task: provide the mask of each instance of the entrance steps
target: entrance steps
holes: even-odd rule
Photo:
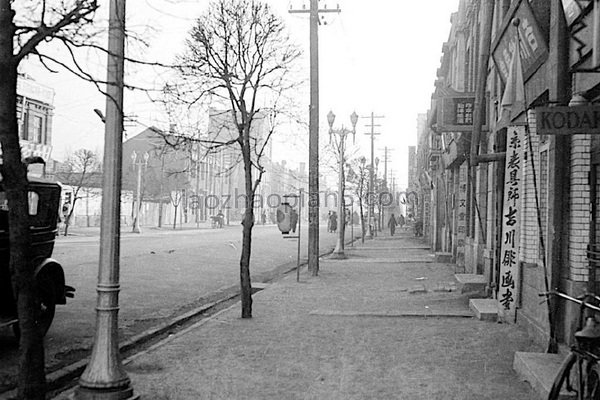
[[[462,285],[461,293],[470,293],[474,292],[483,294],[484,296],[487,283],[483,275],[475,274],[455,274],[455,277],[461,287]]]
[[[497,300],[493,299],[470,299],[469,303],[469,307],[474,313],[476,317],[480,320],[493,322],[497,321],[498,317],[498,304]]]
[[[521,380],[529,382],[533,389],[539,396],[540,399],[547,399],[554,380],[564,358],[564,356],[559,354],[538,353],[524,352],[516,352],[513,361],[513,368]],[[560,395],[559,399],[576,399],[576,394],[565,392]]]
[[[448,263],[448,264],[452,263],[452,253],[446,252],[436,252],[435,255],[435,259],[437,263]]]

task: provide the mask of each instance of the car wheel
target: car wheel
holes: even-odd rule
[[[55,313],[56,305],[55,301],[56,297],[54,291],[54,281],[48,277],[41,276],[43,277],[38,277],[38,296],[39,306],[37,324],[40,330],[42,337],[46,335],[52,323]]]

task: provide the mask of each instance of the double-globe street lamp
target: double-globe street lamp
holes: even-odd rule
[[[141,233],[140,222],[141,198],[141,187],[142,169],[146,167],[148,162],[149,156],[148,152],[144,152],[143,156],[139,157],[135,150],[133,150],[131,156],[132,162],[135,169],[137,166],[137,177],[136,198],[134,204],[134,219],[132,233]]]
[[[345,141],[349,133],[352,133],[354,141],[356,132],[355,128],[358,120],[358,116],[355,111],[350,115],[350,119],[352,126],[352,130],[345,129],[342,124],[342,128],[337,130],[333,130],[333,126],[336,116],[331,110],[327,115],[327,119],[330,127],[329,133],[331,142],[332,135],[336,134],[339,138],[338,148],[339,154],[338,158],[339,164],[339,169],[338,174],[339,178],[338,189],[337,214],[338,234],[337,242],[331,258],[340,259],[346,258],[344,252],[345,220],[345,211],[344,180],[344,151]]]

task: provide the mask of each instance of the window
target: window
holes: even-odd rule
[[[39,196],[38,193],[29,190],[28,195],[28,205],[29,215],[37,215],[38,211]]]
[[[34,116],[33,119],[33,135],[32,140],[36,143],[42,143],[42,134],[43,122],[42,117],[38,116]]]

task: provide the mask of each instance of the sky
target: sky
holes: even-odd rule
[[[458,0],[373,0],[369,1],[347,0],[329,1],[319,0],[319,8],[341,8],[340,14],[325,14],[319,29],[319,79],[321,135],[328,135],[327,114],[331,109],[337,116],[334,128],[351,126],[349,116],[355,110],[361,117],[357,125],[356,144],[351,151],[357,155],[370,156],[369,117],[373,113],[384,118],[377,119],[375,147],[376,156],[383,160],[384,146],[389,148],[388,174],[393,173],[401,187],[407,184],[407,146],[416,145],[417,115],[428,111],[440,61],[442,45],[448,38],[451,14],[458,10]],[[93,112],[94,108],[104,109],[105,100],[95,87],[74,77],[67,72],[50,74],[30,60],[23,69],[39,82],[55,89],[55,114],[53,124],[53,159],[62,160],[70,153],[80,148],[102,151],[104,136],[104,125]],[[148,44],[147,49],[134,40],[128,42],[127,51],[130,56],[167,63],[183,51],[185,39],[196,18],[206,8],[207,0],[129,0],[127,6],[127,25],[129,30]],[[126,137],[132,137],[151,125],[167,130],[169,122],[163,108],[151,102],[147,93],[127,91],[125,95],[126,114],[134,117],[135,123],[126,123]],[[292,38],[304,52],[301,62],[309,82],[309,14],[289,14],[288,9],[309,8],[309,0],[267,0],[286,23]],[[291,166],[308,159],[308,131],[282,134],[274,140],[274,160],[288,160]],[[126,81],[138,83],[147,87],[162,88],[165,72],[157,68],[128,65]],[[104,57],[90,56],[85,58],[86,65],[104,79]],[[106,23],[108,5],[103,0],[96,24]],[[298,92],[298,102],[308,110],[309,95],[308,89]],[[290,152],[290,140],[295,141],[294,151]]]

